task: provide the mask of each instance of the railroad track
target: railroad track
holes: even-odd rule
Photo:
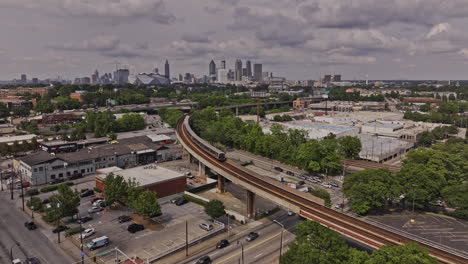
[[[263,176],[257,174],[244,168],[229,160],[222,162],[216,159],[195,143],[189,137],[181,119],[177,126],[177,133],[179,138],[193,151],[198,155],[207,161],[213,166],[217,166],[231,175],[261,190],[274,195],[286,201],[299,207],[301,210],[300,215],[316,221],[347,236],[363,242],[377,248],[383,245],[398,245],[415,241],[406,237],[386,230],[323,206],[312,199],[314,197],[308,197],[301,193],[294,190],[286,189],[282,184]],[[422,244],[429,251],[430,255],[436,258],[442,263],[452,264],[463,263],[468,263],[468,259],[456,252],[447,252],[430,245]]]

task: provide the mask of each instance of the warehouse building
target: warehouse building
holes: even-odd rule
[[[111,173],[122,176],[126,180],[135,180],[138,184],[138,186],[157,193],[158,198],[178,193],[184,192],[186,189],[186,177],[183,173],[174,171],[154,164],[141,166],[123,170],[119,168],[109,168],[97,171],[98,175],[96,177],[96,187],[105,193],[104,180],[107,174]]]

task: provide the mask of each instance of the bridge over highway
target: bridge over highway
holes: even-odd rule
[[[224,192],[224,182],[226,178],[246,189],[247,195],[247,217],[254,217],[255,196],[259,195],[295,212],[306,218],[320,223],[334,230],[351,239],[375,249],[379,248],[384,245],[398,245],[410,242],[417,242],[426,247],[430,254],[442,263],[468,263],[468,254],[448,247],[394,230],[385,229],[376,225],[362,221],[355,217],[325,207],[322,200],[288,187],[272,179],[255,173],[229,160],[213,155],[212,146],[208,146],[208,143],[198,140],[190,127],[187,116],[179,121],[176,132],[180,142],[191,159],[196,159],[199,163],[200,172],[204,173],[206,166],[218,174],[218,188],[220,192]]]

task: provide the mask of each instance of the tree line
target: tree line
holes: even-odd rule
[[[349,247],[338,233],[323,226],[316,222],[307,220],[298,224],[295,233],[296,237],[294,242],[289,245],[288,251],[281,256],[280,261],[281,264],[320,264],[324,263],[343,264],[378,264],[387,263],[410,264],[416,263],[433,264],[438,264],[437,260],[429,255],[427,251],[416,243],[412,243],[396,246],[384,246],[370,253]]]
[[[368,169],[348,175],[344,180],[343,189],[345,195],[352,203],[351,210],[362,215],[373,212],[381,211],[389,207],[406,208],[412,208],[428,210],[435,210],[445,203],[448,207],[455,208],[454,215],[458,217],[468,219],[468,169],[468,142],[461,139],[449,139],[446,143],[435,144],[430,148],[421,147],[409,152],[399,173],[393,173],[386,169]]]
[[[231,111],[227,109],[222,109],[218,115],[213,108],[209,107],[201,111],[193,113],[192,118],[192,128],[203,138],[212,143],[240,149],[289,164],[300,168],[312,173],[324,173],[327,175],[336,175],[342,173],[343,169],[340,160],[344,158],[348,158],[352,159],[357,158],[361,149],[361,143],[359,139],[355,137],[348,136],[337,139],[332,135],[320,140],[308,139],[305,130],[290,129],[286,131],[278,124],[273,124],[270,129],[271,133],[264,133],[259,125],[252,123],[245,123],[240,119],[233,116]]]

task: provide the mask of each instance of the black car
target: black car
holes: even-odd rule
[[[27,229],[30,230],[35,230],[37,227],[35,223],[31,221],[26,221],[28,222],[24,222],[26,223],[24,224]]]
[[[118,222],[121,223],[127,222],[133,219],[129,216],[127,215],[123,215],[118,217]]]
[[[25,263],[28,264],[41,264],[41,263],[38,258],[34,257],[30,257],[26,259]]]
[[[247,235],[246,240],[246,241],[250,242],[254,240],[259,237],[259,234],[255,232],[251,232]]]
[[[93,219],[92,217],[88,215],[89,216],[84,216],[79,218],[77,221],[77,223],[85,223],[92,220]]]
[[[82,192],[80,196],[82,197],[86,197],[90,196],[94,194],[94,191],[92,190],[87,190],[83,192]]]
[[[143,225],[134,223],[134,224],[129,225],[127,229],[130,233],[134,233],[145,229]]]
[[[200,258],[196,263],[197,264],[211,264],[212,262],[211,258],[208,256],[204,256]]]
[[[188,202],[184,197],[179,197],[175,202],[174,201],[175,205],[180,206]]]
[[[303,185],[306,183],[303,181],[299,181],[298,180],[297,185]]]
[[[286,174],[292,176],[296,175],[294,173],[290,171],[286,171]]]
[[[61,225],[59,226],[54,229],[53,228],[53,233],[57,233],[65,231],[69,229],[69,228],[70,227]]]
[[[229,246],[229,244],[230,244],[228,240],[222,239],[224,240],[219,241],[216,246],[217,249],[219,249]]]
[[[283,172],[283,169],[279,167],[274,167],[275,170],[281,172]]]

